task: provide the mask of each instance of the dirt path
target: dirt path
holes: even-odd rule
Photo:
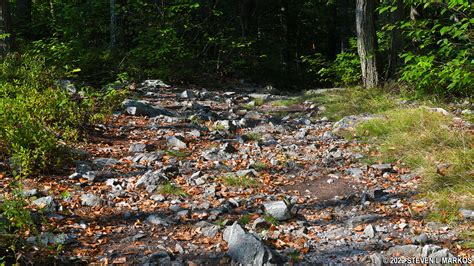
[[[229,264],[231,259],[243,263],[268,263],[268,253],[274,262],[299,261],[310,263],[381,263],[382,255],[387,258],[401,255],[443,257],[457,255],[465,251],[455,248],[457,229],[442,224],[422,221],[427,202],[417,199],[416,194],[419,178],[401,165],[381,164],[365,165],[361,154],[365,147],[355,142],[344,140],[332,133],[333,123],[315,118],[319,107],[308,104],[276,109],[270,102],[282,96],[249,93],[243,91],[223,92],[182,90],[150,81],[143,84],[137,92],[136,100],[125,101],[126,111],[117,114],[93,136],[90,142],[81,144],[76,168],[68,170],[71,175],[33,180],[25,185],[36,199],[33,206],[46,208],[49,232],[42,235],[41,241],[50,245],[61,244],[60,257],[71,263],[159,264],[189,265],[204,264]],[[249,245],[255,248],[249,251],[244,248]],[[237,220],[244,231],[237,225],[231,226]]]

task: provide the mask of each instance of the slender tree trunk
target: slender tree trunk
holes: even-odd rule
[[[31,14],[32,10],[32,0],[17,0],[16,5],[16,19],[19,20],[15,22],[15,27],[20,36],[20,33],[22,37],[28,39],[30,38],[32,33],[31,29],[32,23],[32,18]]]
[[[116,1],[114,0],[110,0],[110,48],[112,49],[116,47],[117,43],[117,22],[116,5]]]
[[[391,79],[395,76],[399,66],[401,65],[400,57],[399,56],[403,49],[403,40],[400,28],[397,25],[392,31],[390,35],[390,49],[386,79]],[[397,0],[397,10],[391,14],[391,23],[394,24],[400,22],[404,15],[404,9],[403,0]]]
[[[377,58],[376,54],[377,50],[377,43],[375,27],[375,0],[357,0],[356,5],[356,23],[357,39],[358,53],[361,61],[362,79],[365,87],[370,88],[378,86],[379,82],[379,76],[377,68]]]
[[[3,43],[1,48],[2,52],[9,52],[15,50],[16,46],[15,45],[15,36],[13,31],[13,27],[12,23],[10,6],[8,0],[0,0],[0,6],[1,18],[2,22],[0,26],[2,30],[1,29],[0,34],[8,34],[8,36],[4,40],[0,39]]]
[[[329,21],[327,37],[327,46],[328,44],[327,52],[327,56],[330,60],[334,60],[339,50],[338,47],[338,40],[339,42],[337,25],[339,19],[336,4],[332,4],[328,6]]]

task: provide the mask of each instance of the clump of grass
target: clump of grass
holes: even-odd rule
[[[255,106],[262,106],[265,102],[266,101],[262,98],[257,98],[253,99],[253,100],[255,104]]]
[[[176,186],[168,182],[161,186],[160,191],[161,194],[171,195],[186,196],[187,196],[187,194],[183,189]]]
[[[450,128],[451,117],[430,111],[425,108],[409,108],[393,110],[383,113],[385,118],[377,118],[362,123],[356,127],[356,135],[376,143],[380,154],[378,158],[384,161],[394,161],[401,160],[423,176],[423,189],[428,192],[447,193],[451,195],[457,194],[458,203],[471,205],[468,199],[474,198],[474,152],[472,148],[474,144],[474,137],[469,132]],[[459,199],[459,192],[468,197]]]
[[[257,171],[263,171],[267,169],[268,169],[268,167],[265,163],[261,162],[256,162],[253,166],[253,168]]]
[[[289,106],[300,103],[300,102],[305,101],[300,97],[293,97],[295,98],[284,99],[272,101],[271,104],[274,106]]]
[[[461,233],[460,236],[463,239],[465,239],[461,244],[464,248],[469,249],[474,249],[474,231],[469,230]]]
[[[248,176],[226,175],[228,176],[223,177],[223,183],[228,186],[237,187],[241,187],[246,188],[253,187],[257,186],[258,182],[253,178],[249,176]]]
[[[246,215],[241,216],[238,221],[239,223],[243,225],[247,225],[250,221],[251,220],[251,216],[248,214],[244,214]]]
[[[262,135],[260,133],[256,132],[250,132],[246,134],[245,133],[245,138],[252,141],[256,141],[258,142],[262,140]]]
[[[181,158],[184,158],[190,156],[191,153],[177,150],[165,150],[165,154],[169,155],[170,156]]]
[[[275,226],[278,226],[279,225],[279,221],[274,217],[270,215],[266,215],[265,214],[264,219],[266,222]]]
[[[334,90],[321,93],[307,93],[300,96],[282,100],[273,101],[271,105],[278,106],[289,106],[302,103],[308,101],[320,106],[326,107],[322,114],[332,121],[338,120],[345,116],[367,113],[375,113],[387,111],[397,107],[397,100],[389,91],[380,89],[367,89],[359,87],[355,87],[341,90]]]
[[[213,129],[215,130],[213,131],[225,131],[226,129],[226,127],[222,124],[216,124]]]

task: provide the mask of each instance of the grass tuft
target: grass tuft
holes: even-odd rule
[[[356,129],[356,135],[377,145],[379,153],[378,158],[382,161],[392,162],[401,160],[423,176],[423,190],[430,193],[437,193],[434,199],[442,194],[449,198],[457,193],[456,202],[462,206],[474,207],[474,154],[474,136],[467,131],[451,127],[451,117],[420,108],[397,109],[383,113],[385,118],[378,118],[361,123]],[[451,211],[444,210],[445,219],[450,220]],[[438,201],[440,207],[447,206],[456,206],[447,203]]]
[[[244,176],[240,177],[236,175],[228,175],[223,178],[223,183],[228,186],[235,187],[241,187],[245,188],[254,187],[258,185],[258,182],[253,178],[248,176]]]
[[[170,183],[165,183],[167,184],[162,185],[160,189],[160,193],[163,194],[170,195],[187,196],[187,194],[183,189],[176,186]]]

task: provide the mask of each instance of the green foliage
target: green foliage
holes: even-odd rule
[[[358,136],[362,136],[378,144],[379,159],[385,161],[394,161],[401,160],[423,176],[424,190],[429,191],[441,192],[446,189],[452,193],[458,193],[456,197],[459,204],[467,204],[474,194],[474,179],[471,172],[474,167],[474,152],[471,147],[474,143],[474,137],[468,132],[451,127],[451,118],[424,108],[411,108],[409,109],[397,109],[384,113],[385,119],[373,119],[360,124],[357,128],[356,132]],[[459,195],[469,195],[464,197]]]
[[[474,19],[472,19],[472,7],[468,0],[453,0],[442,2],[431,2],[417,0],[407,3],[423,11],[423,16],[414,20],[401,21],[395,24],[385,25],[384,29],[390,31],[396,28],[401,30],[407,40],[411,40],[414,49],[405,50],[400,57],[405,61],[400,70],[400,81],[407,83],[415,89],[418,94],[432,93],[442,95],[471,95],[474,91],[474,56],[473,33]],[[396,6],[388,5],[379,9],[379,13],[392,12],[396,11]]]
[[[25,55],[21,56],[13,54],[2,59],[1,63],[0,76],[4,81],[0,85],[0,146],[0,154],[4,159],[8,159],[15,175],[27,176],[36,170],[43,170],[50,166],[59,164],[67,155],[65,144],[71,143],[77,140],[84,127],[91,123],[96,122],[112,109],[122,97],[124,93],[111,90],[104,93],[84,91],[84,99],[72,97],[67,91],[54,87],[52,81],[57,73],[51,68],[47,67],[43,57]]]
[[[223,183],[228,186],[245,188],[254,187],[258,185],[258,182],[253,178],[249,176],[239,176],[232,174],[223,177]]]
[[[0,211],[3,217],[8,220],[8,224],[2,224],[0,219],[0,234],[4,234],[19,231],[25,231],[29,230],[34,232],[35,227],[31,218],[29,209],[27,209],[28,203],[22,195],[21,190],[15,190],[10,197],[3,197],[2,202],[0,206]]]
[[[274,217],[270,215],[265,215],[264,218],[264,220],[268,223],[272,225],[277,226],[280,224],[278,220]]]
[[[172,184],[168,182],[168,183],[165,184],[161,186],[160,191],[160,193],[170,195],[175,195],[184,197],[189,195],[183,190],[183,189]]]
[[[337,55],[335,60],[326,67],[321,67],[317,72],[318,75],[320,75],[322,80],[333,83],[338,86],[351,86],[358,85],[361,81],[361,75],[360,60],[358,55],[356,51],[356,42],[355,38],[350,40],[351,45],[351,49],[347,51],[342,52]]]
[[[248,214],[244,214],[246,215],[242,215],[239,219],[238,222],[243,225],[247,225],[251,220],[251,216]]]

